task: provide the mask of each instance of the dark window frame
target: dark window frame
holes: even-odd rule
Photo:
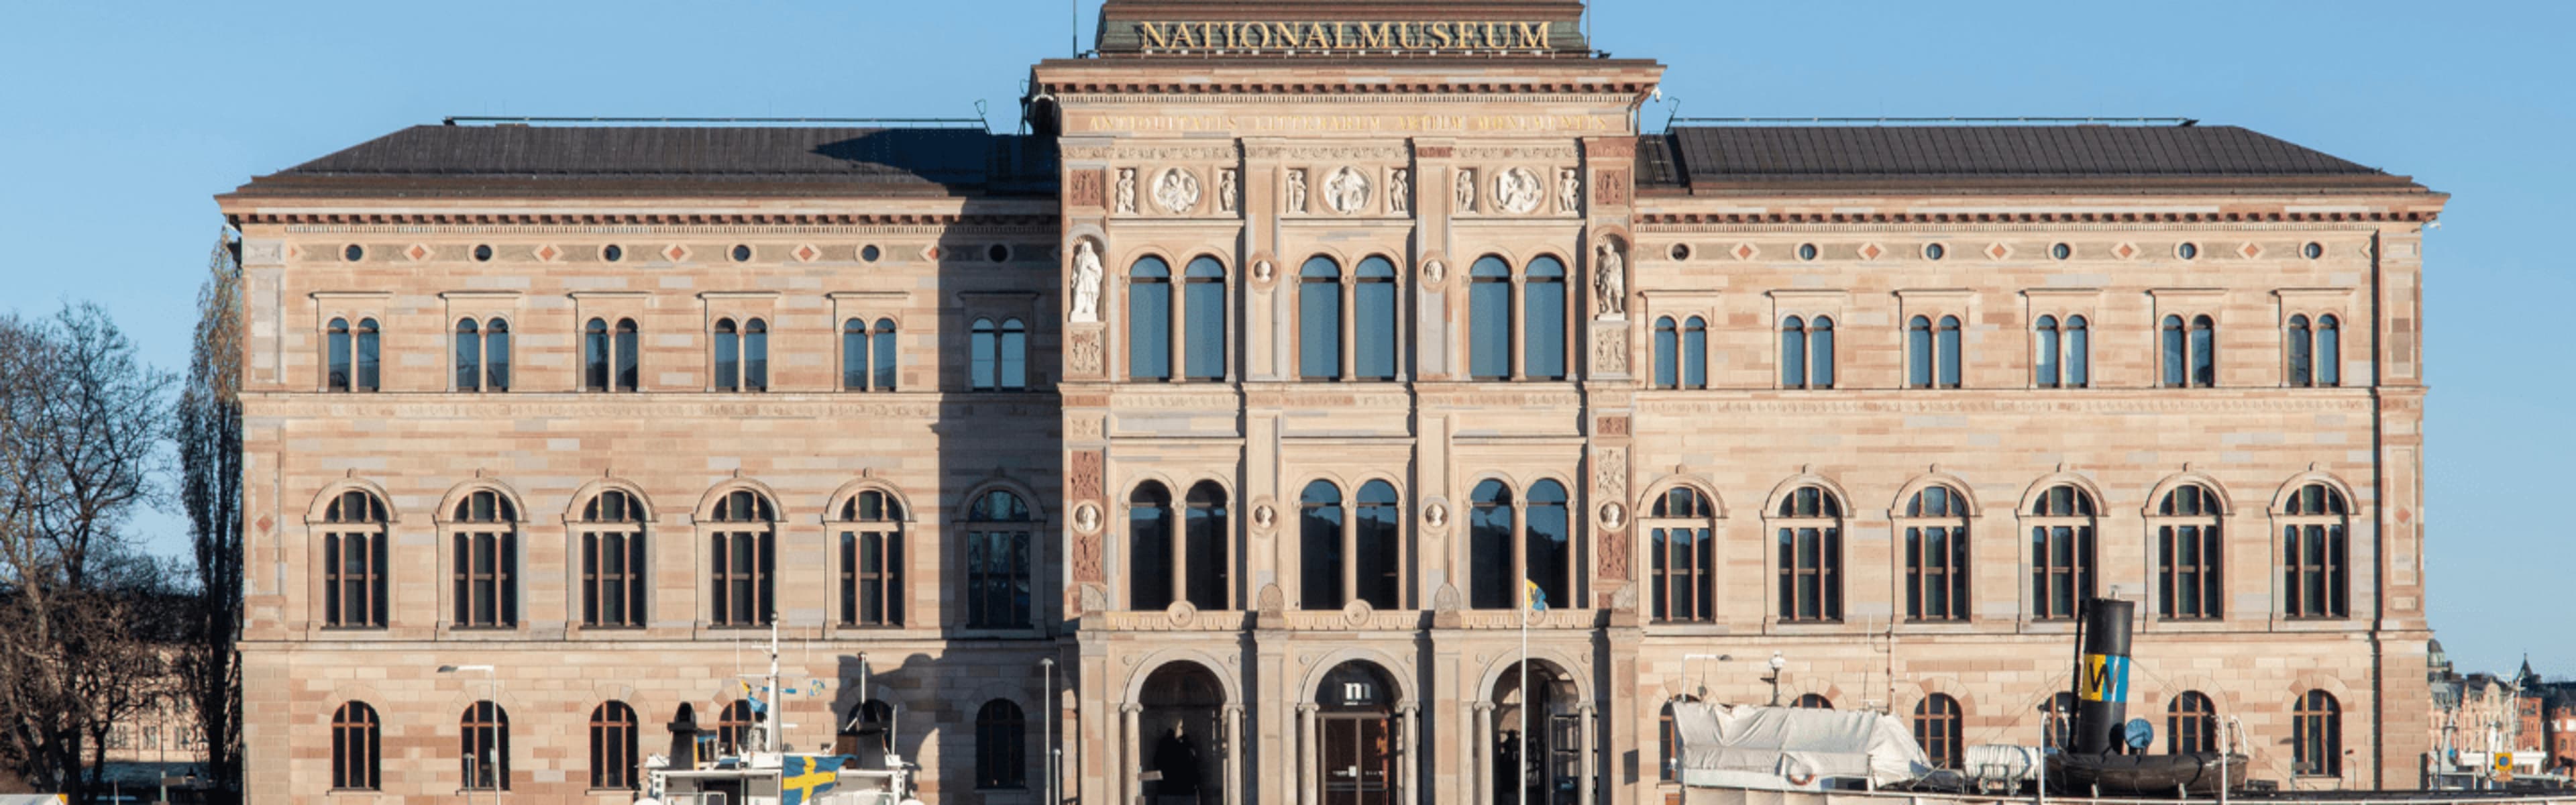
[[[905,625],[907,561],[905,517],[902,501],[886,490],[864,489],[844,498],[833,524],[838,532],[835,550],[838,584],[838,624],[845,628],[899,628]]]
[[[1819,486],[1810,484],[1798,487],[1782,498],[1769,525],[1776,537],[1773,558],[1777,580],[1775,617],[1782,622],[1839,623],[1844,617],[1844,573],[1843,518],[1845,509],[1839,497]],[[1804,594],[1812,588],[1813,597]]]
[[[1707,623],[1716,619],[1715,510],[1708,497],[1690,486],[1674,486],[1656,496],[1640,526],[1647,538],[1649,561],[1650,618],[1659,623]]]
[[[1970,592],[1973,573],[1970,531],[1973,514],[1959,490],[1935,483],[1920,490],[1910,497],[1898,525],[1903,530],[1907,619],[1912,622],[1965,622],[1971,617]]]
[[[366,791],[379,790],[381,785],[381,718],[369,704],[355,700],[346,702],[334,712],[332,722],[332,791]]]
[[[621,489],[601,490],[586,501],[574,527],[580,540],[582,628],[639,628],[650,622],[646,593],[649,587],[649,519],[638,496]]]
[[[762,494],[746,489],[733,489],[718,500],[707,522],[709,552],[708,577],[711,586],[707,610],[708,625],[717,628],[765,628],[776,615],[776,546],[778,523],[775,504]]]

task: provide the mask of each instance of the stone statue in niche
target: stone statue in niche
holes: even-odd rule
[[[1402,168],[1391,170],[1388,191],[1390,211],[1398,213],[1409,213],[1409,170]]]
[[[1606,240],[1596,245],[1593,289],[1596,300],[1596,316],[1615,319],[1624,315],[1624,262],[1614,242]]]
[[[1120,169],[1115,192],[1115,212],[1131,214],[1136,212],[1136,177],[1134,168]]]
[[[1220,170],[1217,202],[1221,212],[1232,213],[1237,211],[1238,187],[1238,177],[1236,169],[1229,168]]]
[[[1370,181],[1359,171],[1347,165],[1336,171],[1328,180],[1326,186],[1328,203],[1336,211],[1345,214],[1360,213],[1368,201],[1370,190]]]
[[[1285,210],[1289,212],[1302,212],[1306,211],[1307,191],[1307,178],[1305,169],[1289,169],[1287,177]]]
[[[1477,187],[1474,169],[1463,168],[1458,170],[1455,184],[1456,212],[1471,212],[1476,211]]]
[[[1156,182],[1155,197],[1158,204],[1167,212],[1174,214],[1186,213],[1194,209],[1200,198],[1201,190],[1199,181],[1190,171],[1175,168],[1166,170]]]
[[[1097,321],[1097,308],[1104,274],[1100,259],[1089,239],[1078,240],[1075,249],[1071,288],[1071,322],[1088,323]]]
[[[1559,209],[1563,212],[1576,212],[1580,201],[1580,181],[1577,170],[1573,168],[1560,169],[1558,199]]]
[[[1505,170],[1495,179],[1495,191],[1498,207],[1501,211],[1513,214],[1525,214],[1535,210],[1544,196],[1544,188],[1539,178],[1525,168],[1514,167]]]

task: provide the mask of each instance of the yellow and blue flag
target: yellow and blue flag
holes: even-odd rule
[[[1533,611],[1546,611],[1548,607],[1545,593],[1535,580],[1525,579],[1525,598],[1528,608]]]
[[[782,758],[781,805],[803,805],[830,791],[837,783],[837,772],[852,756],[847,755],[825,756],[788,755]]]

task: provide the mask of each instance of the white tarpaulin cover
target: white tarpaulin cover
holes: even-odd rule
[[[1931,770],[1927,757],[1898,719],[1877,713],[1818,709],[1721,705],[1693,702],[1674,702],[1674,726],[1680,745],[1680,765],[1684,784],[1693,783],[1691,771],[1752,772],[1791,778],[1868,778],[1878,785],[1888,785],[1915,779]],[[1731,775],[1698,775],[1703,779],[1722,779]]]

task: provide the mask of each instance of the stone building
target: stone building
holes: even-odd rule
[[[2157,724],[2159,749],[2205,747],[2239,723],[2262,776],[2301,786],[2411,786],[2430,742],[2421,547],[2421,235],[2446,198],[2409,180],[2240,128],[2211,125],[1639,125],[1662,66],[1593,53],[1574,0],[1478,2],[1109,0],[1094,54],[1034,66],[1021,135],[948,128],[443,125],[410,128],[252,181],[219,200],[245,239],[249,785],[265,800],[444,799],[491,786],[559,802],[627,799],[638,760],[703,732],[738,745],[772,617],[786,642],[785,742],[886,748],[925,767],[930,802],[1034,803],[1047,798],[1357,805],[1509,802],[1526,753],[1535,800],[1653,804],[1673,795],[1660,715],[1677,698],[1887,710],[1910,722],[1937,759],[1976,743],[2035,743],[2068,670],[2074,601],[2095,593],[2139,602],[2131,713]]]

